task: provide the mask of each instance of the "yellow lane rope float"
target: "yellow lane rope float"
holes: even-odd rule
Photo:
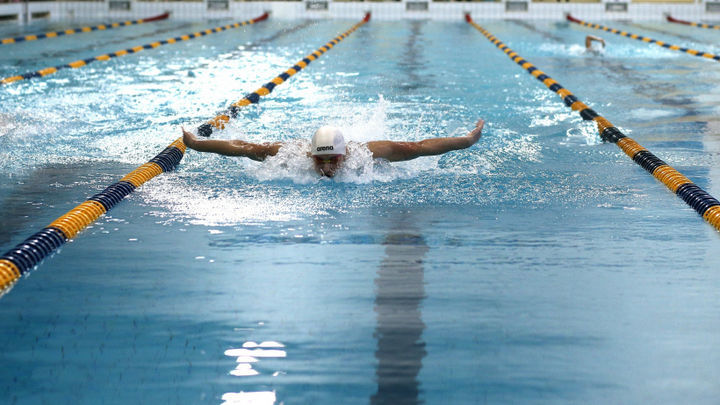
[[[157,175],[174,169],[185,154],[186,146],[179,138],[148,162],[137,168],[112,185],[77,206],[19,244],[0,257],[0,295],[4,294],[22,275],[30,271],[41,261],[113,207],[134,190]]]
[[[146,49],[153,49],[163,45],[185,41],[227,30],[232,29],[266,20],[269,13],[265,13],[257,18],[224,26],[210,29],[164,40],[119,51],[90,58],[78,60],[67,64],[54,67],[50,67],[36,71],[9,77],[0,80],[0,85],[5,85],[21,80],[42,77],[55,73],[60,70],[70,68],[80,68],[96,61],[106,61],[116,57],[139,52]]]
[[[520,56],[488,31],[472,21],[470,14],[466,14],[466,21],[480,32],[511,59],[561,97],[566,105],[579,113],[584,120],[592,120],[596,122],[600,136],[604,141],[615,143],[635,162],[659,180],[683,200],[718,230],[720,230],[720,202],[692,182],[686,177],[630,138],[626,136],[609,121],[580,101],[572,93],[542,71]]]
[[[225,125],[232,118],[236,118],[240,108],[258,102],[261,96],[265,96],[271,93],[276,86],[281,84],[300,71],[313,61],[321,56],[360,27],[370,20],[370,13],[367,13],[363,20],[354,25],[349,29],[298,62],[293,66],[270,81],[258,89],[233,104],[226,110],[220,113],[215,118],[197,128],[198,135],[208,137],[213,133],[213,128],[220,129],[224,129]]]
[[[606,31],[614,34],[649,43],[653,43],[664,48],[677,51],[683,52],[691,55],[705,58],[717,61],[720,61],[720,55],[710,53],[682,47],[676,45],[672,45],[665,42],[657,40],[647,37],[612,28],[597,24],[586,22],[573,17],[569,13],[566,17],[568,21],[587,27]]]
[[[167,12],[160,15],[144,19],[140,19],[131,21],[117,22],[86,27],[68,29],[60,31],[50,32],[39,34],[29,35],[11,38],[6,38],[0,39],[0,45],[12,44],[21,42],[55,38],[63,36],[72,35],[80,33],[87,33],[95,31],[99,31],[134,25],[163,20],[169,17],[170,13]]]
[[[689,25],[695,27],[703,28],[708,29],[713,29],[720,30],[720,25],[715,25],[703,23],[691,22],[674,18],[672,16],[668,15],[666,17],[668,22],[676,23],[680,24]]]

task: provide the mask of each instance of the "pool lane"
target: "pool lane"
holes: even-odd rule
[[[147,163],[139,167],[118,181],[74,208],[38,232],[32,235],[0,257],[0,295],[6,293],[22,275],[26,274],[57,249],[108,211],[138,187],[161,173],[173,170],[184,156],[186,147],[180,137]],[[371,15],[367,13],[364,19],[298,63],[292,68],[257,91],[267,94],[271,91],[273,87],[304,67],[345,38],[361,26],[369,21]],[[260,17],[240,24],[244,25],[267,19],[268,13]],[[250,101],[248,97],[255,95],[254,102],[258,102],[259,96],[256,92],[239,101]],[[276,84],[276,79],[281,81]]]
[[[582,20],[575,18],[568,14],[566,17],[568,21],[590,28],[597,29],[633,39],[639,40],[648,43],[653,43],[664,48],[677,51],[683,52],[694,56],[706,58],[720,62],[720,55],[713,54],[708,52],[705,52],[670,44],[663,41],[656,40],[651,38],[635,34],[598,24],[586,22]]]
[[[114,58],[140,52],[144,50],[157,48],[161,46],[189,40],[236,28],[266,20],[269,13],[265,13],[259,17],[236,23],[205,30],[185,35],[134,47],[114,52],[72,62],[62,65],[41,69],[36,71],[4,78],[0,80],[0,85],[6,85],[23,80],[44,77],[53,74],[61,70],[70,68],[75,69],[80,68],[97,61],[107,61]]]
[[[132,33],[132,35],[124,37],[118,35],[114,38],[106,41],[98,41],[93,44],[65,49],[60,49],[61,47],[53,47],[53,49],[45,50],[36,55],[31,51],[27,53],[18,54],[16,51],[11,65],[21,68],[30,65],[42,63],[48,64],[44,61],[72,57],[75,55],[86,52],[92,49],[96,50],[101,46],[115,45],[122,44],[137,40],[164,34],[185,30],[197,24],[190,22],[174,26],[162,28],[162,26],[151,31],[139,33]]]
[[[102,31],[117,28],[157,21],[168,19],[170,13],[166,11],[166,13],[145,19],[141,19],[129,21],[101,24],[94,26],[88,26],[79,28],[67,29],[60,31],[49,32],[41,34],[34,34],[11,38],[6,38],[0,39],[0,45],[7,45],[21,42],[45,39],[56,38],[67,35],[72,35],[80,33],[87,33],[95,31]]]
[[[419,333],[426,353],[395,353],[421,367],[415,383],[404,373],[410,402],[416,385],[419,401],[429,404],[503,403],[550,404],[661,402],[715,404],[719,388],[711,376],[718,375],[720,350],[712,344],[720,334],[718,313],[717,232],[706,226],[610,145],[600,145],[596,132],[522,72],[511,67],[464,23],[423,23],[419,62],[429,62],[417,73],[435,79],[414,93],[401,93],[392,85],[405,79],[397,61],[408,41],[412,23],[374,22],[322,63],[316,64],[292,84],[248,109],[222,136],[284,141],[304,137],[317,122],[370,113],[380,92],[386,99],[385,129],[367,136],[405,140],[448,133],[477,115],[492,118],[478,146],[442,158],[410,161],[421,170],[386,180],[372,178],[359,184],[339,181],[303,184],[288,178],[253,176],[272,165],[196,153],[184,158],[177,172],[156,177],[151,185],[140,188],[16,286],[0,305],[0,339],[5,348],[0,396],[23,403],[51,402],[63,397],[76,403],[167,403],[195,397],[195,402],[221,403],[222,392],[268,391],[278,403],[367,404],[378,391],[379,358],[389,360],[394,353],[376,354],[380,343],[376,280],[389,285],[388,256],[399,258],[398,247],[387,247],[392,235],[421,235],[429,249],[422,257],[423,286],[407,286],[412,291],[425,290],[418,314],[406,313],[415,323],[402,342]],[[68,144],[50,157],[24,154],[17,166],[31,170],[38,162],[103,159],[93,176],[68,175],[59,190],[74,190],[74,197],[40,190],[37,195],[60,205],[112,183],[164,146],[157,142],[176,129],[171,123],[203,122],[203,115],[228,105],[225,97],[255,89],[260,81],[295,61],[298,42],[310,50],[353,22],[328,20],[294,38],[213,65],[189,78],[186,71],[236,48],[216,41],[198,41],[141,56],[146,68],[171,63],[166,88],[158,76],[132,76],[135,66],[95,65],[112,74],[103,90],[117,103],[115,121],[95,129],[79,129],[44,116],[58,132],[26,129],[15,136],[19,151]],[[590,70],[596,59],[617,60],[612,56],[547,55],[545,43],[500,21],[491,30],[513,32],[506,40],[562,78],[575,68]],[[600,79],[596,76],[569,76],[567,86],[592,95],[595,107],[632,124],[632,107],[643,99]],[[24,105],[71,115],[107,105],[78,93],[63,106],[46,96],[74,89],[72,84],[46,88],[63,77],[16,86],[27,92]],[[240,363],[222,353],[247,341],[284,343],[286,358],[261,358],[252,366],[261,374],[240,378],[230,373]],[[705,63],[656,49],[657,60],[622,59],[628,67],[653,62],[671,73],[683,62],[695,69]],[[42,222],[19,230],[15,243],[72,206],[45,208]],[[689,159],[681,169],[699,182],[710,163]],[[281,23],[241,33],[240,43],[274,34]],[[566,144],[565,131],[586,129],[596,142]],[[146,97],[149,85],[165,93],[141,103],[111,94],[121,90],[133,97]],[[631,133],[637,140],[656,139],[660,125]],[[688,91],[701,84],[705,76],[685,77]],[[163,106],[164,98],[184,99],[185,103]],[[562,24],[569,43],[578,32]],[[105,123],[92,114],[83,125]],[[549,115],[547,126],[529,125]],[[705,152],[707,162],[716,162],[719,155]],[[195,85],[207,92],[187,93]],[[702,135],[688,131],[691,142]],[[420,257],[420,245],[409,256]]]
[[[499,49],[503,51],[511,59],[561,97],[566,105],[581,115],[584,120],[591,120],[596,122],[601,137],[604,141],[616,143],[630,158],[664,184],[674,193],[682,199],[708,222],[720,231],[720,202],[686,177],[630,138],[625,135],[609,121],[583,103],[579,99],[553,79],[524,59],[493,35],[473,21],[470,14],[466,14],[466,21],[479,31]]]
[[[237,118],[240,108],[259,102],[260,97],[265,96],[271,93],[275,87],[281,84],[316,60],[363,25],[369,21],[371,14],[368,12],[362,20],[324,45],[294,64],[294,65],[255,91],[247,95],[233,104],[228,108],[206,123],[201,125],[197,129],[198,135],[208,137],[213,133],[214,129],[224,129],[226,124],[233,118]]]

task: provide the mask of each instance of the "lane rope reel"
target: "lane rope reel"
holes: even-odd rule
[[[668,22],[680,24],[687,25],[700,28],[720,30],[720,25],[715,25],[703,23],[691,22],[674,18],[670,15],[666,15],[666,16]]]

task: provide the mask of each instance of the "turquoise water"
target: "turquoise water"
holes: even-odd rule
[[[396,164],[376,163],[360,157],[334,180],[318,180],[301,157],[285,154],[261,163],[188,151],[176,171],[155,177],[49,258],[0,300],[0,398],[9,403],[409,404],[414,403],[715,403],[720,395],[720,265],[718,233],[683,202],[611,144],[602,144],[594,129],[466,23],[371,21],[254,106],[245,108],[229,128],[213,137],[302,143],[321,124],[339,125],[351,140],[409,140],[465,134],[480,116],[488,122],[481,141],[468,150]],[[156,155],[180,134],[180,124],[193,129],[351,26],[355,21],[271,21],[0,88],[0,229],[0,248],[3,252]],[[477,21],[644,146],[717,198],[720,155],[717,85],[720,75],[717,63],[603,33],[609,47],[596,56],[583,51],[584,35],[600,33],[561,22]],[[224,24],[168,22],[6,48],[0,54],[1,78]],[[666,24],[606,24],[688,47],[719,53],[712,32]],[[1,25],[0,37],[19,33],[17,25]]]

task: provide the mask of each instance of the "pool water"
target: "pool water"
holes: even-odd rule
[[[0,301],[0,397],[3,403],[414,404],[715,403],[720,395],[720,245],[718,232],[614,145],[602,143],[595,129],[466,23],[419,21],[371,21],[242,114],[215,138],[289,142],[288,151],[262,163],[189,150],[175,171],[151,179],[19,282]],[[356,23],[350,20],[270,21],[6,86],[0,90],[0,248],[4,252],[157,154],[180,135],[180,126],[195,128]],[[714,196],[720,196],[720,66],[713,62],[563,22],[476,21],[644,146]],[[301,149],[320,124],[339,125],[351,141],[408,140],[467,134],[479,117],[487,121],[482,139],[470,149],[390,165],[360,155],[334,180],[316,178]],[[171,21],[3,48],[0,56],[1,78],[226,24],[222,21],[190,23]],[[612,22],[605,25],[718,54],[716,32],[669,24]],[[45,23],[20,29],[15,25],[0,25],[0,37],[53,29]],[[586,34],[603,36],[609,46],[595,55],[582,48]]]

